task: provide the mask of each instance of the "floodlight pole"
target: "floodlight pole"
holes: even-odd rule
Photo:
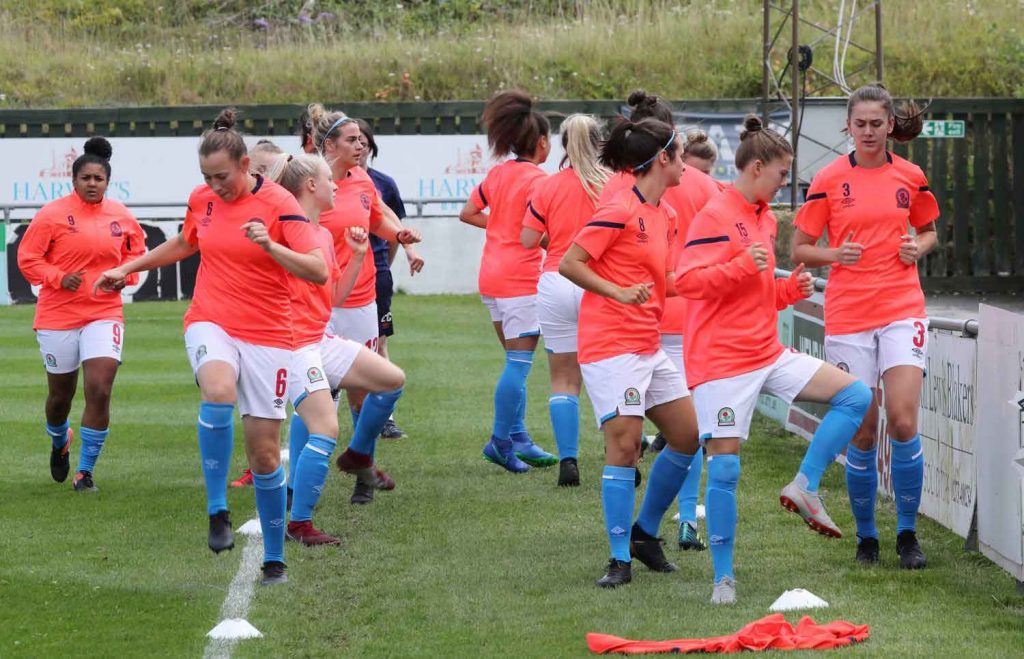
[[[799,45],[800,25],[799,14],[800,4],[799,0],[792,0],[792,12],[790,17],[792,32],[792,44],[790,52],[791,90],[791,106],[790,135],[793,154],[790,183],[791,193],[791,209],[795,209],[798,201],[799,178],[798,173],[798,143],[800,132],[800,73],[799,66],[800,58]]]

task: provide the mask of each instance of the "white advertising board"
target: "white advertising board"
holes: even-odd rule
[[[983,553],[1020,580],[1024,580],[1024,315],[981,304],[979,321],[981,329],[978,350],[978,367],[983,376],[978,379],[978,398],[981,402],[977,425],[978,514],[978,541]]]

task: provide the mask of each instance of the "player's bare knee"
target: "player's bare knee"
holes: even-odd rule
[[[405,372],[400,368],[392,365],[392,367],[384,380],[382,388],[383,391],[394,391],[403,387],[406,380]]]
[[[905,441],[913,438],[918,432],[918,425],[916,415],[904,413],[896,413],[889,417],[887,426],[889,435],[898,441]]]
[[[258,474],[269,474],[276,470],[280,465],[280,455],[279,450],[274,447],[268,447],[255,450],[251,453],[250,462],[250,466],[253,471]]]
[[[202,387],[201,394],[204,401],[212,403],[232,404],[236,404],[236,391],[233,383],[218,383],[209,383]]]

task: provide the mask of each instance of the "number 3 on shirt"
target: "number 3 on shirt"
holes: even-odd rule
[[[913,338],[913,345],[918,348],[923,348],[925,344],[925,335],[926,329],[924,323],[915,320],[914,325],[916,332]]]

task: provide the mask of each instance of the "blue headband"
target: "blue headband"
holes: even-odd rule
[[[320,147],[319,149],[322,153],[323,147],[327,140],[335,129],[347,122],[356,120],[346,116],[343,116],[334,122],[326,132],[320,143]]]
[[[653,162],[657,158],[660,153],[664,151],[672,144],[676,137],[676,132],[673,130],[666,144],[647,160],[640,164],[632,168],[634,172],[639,171],[645,168]]]

